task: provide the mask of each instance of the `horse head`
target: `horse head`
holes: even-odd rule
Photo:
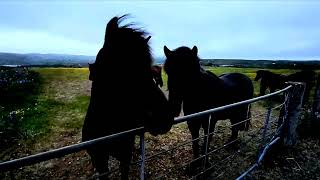
[[[183,78],[183,80],[185,76],[187,78],[196,74],[200,72],[201,67],[200,66],[198,55],[198,48],[195,46],[191,49],[187,47],[183,46],[176,49],[172,51],[170,50],[165,46],[164,47],[164,51],[166,58],[164,65],[164,69],[167,74],[172,77],[181,79],[179,78]]]
[[[261,79],[265,72],[264,70],[258,70],[256,73],[256,78],[255,76],[254,81],[259,81],[257,80]]]
[[[171,109],[176,117],[180,114],[182,101],[181,92],[184,89],[191,89],[185,86],[189,84],[189,83],[201,73],[202,69],[199,62],[198,53],[198,48],[195,46],[191,49],[187,47],[183,46],[176,49],[172,51],[165,46],[164,47],[164,51],[166,58],[164,65],[164,69],[168,76],[168,80],[167,82],[169,93],[169,101]]]
[[[89,64],[89,71],[90,69],[89,79],[93,81],[92,86],[93,91],[91,91],[93,97],[99,101],[99,102],[103,100],[111,102],[124,103],[137,109],[132,116],[144,116],[142,117],[136,118],[136,121],[143,121],[142,126],[145,122],[146,128],[150,133],[155,134],[164,133],[170,130],[173,120],[167,108],[167,101],[162,91],[154,84],[152,69],[152,58],[149,43],[150,37],[147,32],[139,28],[135,28],[133,24],[119,25],[129,16],[124,14],[124,16],[112,18],[107,24],[105,33],[103,46],[98,53],[95,61],[93,64]],[[132,126],[137,126],[142,123],[136,123],[131,121]],[[106,92],[113,93],[112,97]]]

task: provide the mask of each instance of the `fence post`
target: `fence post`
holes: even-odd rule
[[[316,135],[318,127],[319,129],[320,127],[320,73],[317,78],[317,82],[315,91],[314,96],[313,106],[312,111],[312,118],[311,127],[313,127],[313,131],[315,134]],[[318,133],[318,136],[320,136],[320,133]]]
[[[142,134],[140,136],[140,141],[141,157],[140,172],[140,180],[144,180],[145,170],[144,172],[145,168],[145,145],[144,132],[142,132]]]
[[[305,83],[290,82],[287,84],[293,85],[293,88],[290,89],[289,92],[288,106],[286,110],[284,119],[282,131],[282,141],[284,146],[293,146],[296,144],[297,138],[297,126],[300,124],[299,119],[300,119],[300,115],[303,99],[304,92],[305,88]]]
[[[263,140],[262,140],[264,144],[266,136],[269,124],[270,116],[271,116],[272,108],[270,107],[269,106],[265,120],[264,128],[263,133]]]

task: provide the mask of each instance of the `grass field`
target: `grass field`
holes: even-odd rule
[[[43,83],[40,94],[35,99],[34,106],[22,108],[20,110],[25,112],[22,128],[26,135],[18,142],[5,149],[0,155],[1,160],[6,160],[21,157],[80,142],[81,138],[81,130],[88,105],[90,97],[90,93],[91,83],[88,79],[88,68],[34,68],[34,70],[40,73]],[[86,179],[92,177],[93,173],[93,169],[90,163],[88,155],[84,152],[80,152],[75,154],[41,163],[15,171],[15,173],[18,179],[28,179],[33,177],[42,179],[51,177],[73,179]],[[181,142],[181,140],[191,140],[185,123],[173,128],[168,134],[158,138],[147,136],[147,142],[151,143],[147,147],[151,152],[167,148],[158,145],[163,143],[173,145]],[[257,69],[249,68],[232,68],[226,67],[213,68],[206,68],[218,75],[229,72],[237,72],[246,74],[253,80]],[[175,150],[175,154],[182,155],[171,159],[169,165],[167,161],[161,163],[168,164],[167,167],[160,165],[152,170],[156,171],[170,167],[178,163],[179,158],[186,156],[191,157],[191,148],[187,147],[184,154]],[[230,133],[228,130],[224,133],[229,125],[226,120],[217,125],[217,132],[223,132],[215,138],[220,139],[214,143],[223,143],[227,138]],[[254,109],[254,114],[263,113],[265,109],[258,103]],[[276,73],[289,74],[295,71],[287,69],[271,70]],[[254,82],[255,92],[256,96],[259,91],[258,82]],[[260,127],[264,117],[261,117],[254,126]],[[163,90],[166,91],[166,76],[163,72],[164,85]],[[238,169],[230,178],[232,178],[242,170]],[[182,171],[178,171],[178,177],[184,177]],[[132,173],[137,173],[137,168],[133,168]],[[256,156],[251,153],[251,158]],[[7,174],[2,176],[8,178]],[[250,164],[243,163],[248,166]]]

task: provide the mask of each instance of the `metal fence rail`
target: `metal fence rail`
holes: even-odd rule
[[[144,128],[140,127],[138,128],[118,133],[103,137],[88,141],[83,142],[76,144],[48,151],[25,157],[4,162],[0,162],[0,172],[10,171],[10,170],[26,166],[56,158],[63,157],[63,156],[84,150],[91,146],[104,142],[113,138],[118,138],[116,137],[122,136],[128,133],[133,133],[137,134],[138,132],[143,134]],[[262,96],[223,106],[204,111],[188,115],[181,117],[175,118],[174,124],[177,124],[188,121],[195,117],[220,111],[237,106],[246,104],[250,104],[255,102],[269,98],[276,95],[287,91],[294,86],[290,85],[289,86],[281,90]],[[144,135],[142,135],[140,141],[141,151],[140,170],[140,179],[144,179],[144,170],[145,162],[154,157],[149,157],[145,158],[145,146]],[[219,148],[206,153],[205,156],[214,152],[218,150]],[[243,120],[245,121],[239,123],[244,123],[248,120]],[[186,142],[181,145],[187,144]],[[226,146],[224,145],[222,148]],[[159,154],[153,155],[155,156]]]
[[[280,137],[277,137],[271,141],[263,150],[256,163],[253,164],[255,165],[252,165],[249,169],[239,176],[236,180],[241,180],[243,179],[250,173],[260,165],[266,153],[273,144],[277,143],[280,139]]]
[[[138,128],[126,131],[95,139],[64,147],[44,152],[33,155],[28,156],[21,158],[3,162],[0,163],[0,172],[9,171],[9,170],[18,168],[48,160],[65,156],[66,155],[81,151],[89,147],[97,144],[102,143],[113,138],[120,137],[129,133],[135,133],[144,129],[141,127],[139,128]]]
[[[254,98],[247,100],[242,101],[235,103],[234,103],[227,105],[222,106],[208,110],[192,114],[188,115],[178,118],[175,119],[175,124],[176,124],[187,121],[188,120],[195,117],[212,113],[219,111],[220,111],[237,106],[246,104],[250,104],[258,101],[263,100],[268,98],[286,91],[293,87],[291,86],[293,85],[289,85],[289,86],[281,90],[265,95]]]

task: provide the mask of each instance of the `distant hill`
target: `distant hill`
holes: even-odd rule
[[[262,68],[281,68],[300,69],[320,69],[320,61],[318,60],[306,61],[302,60],[298,61],[290,60],[254,60],[234,59],[203,59],[200,61],[202,65],[210,66],[214,66],[235,67],[241,67]]]
[[[93,63],[96,57],[94,56],[77,55],[61,54],[49,54],[31,53],[27,54],[7,53],[0,53],[0,65],[16,65],[39,66],[55,66],[57,67],[62,66],[83,67],[88,65],[88,63]],[[243,67],[266,68],[289,68],[304,69],[320,69],[320,60],[308,61],[275,60],[256,60],[234,59],[201,59],[201,64],[208,66],[222,66]],[[162,64],[164,61],[164,57],[157,57],[153,60],[155,64]]]
[[[0,51],[0,65],[82,65],[80,66],[85,65],[90,62],[91,63],[95,60],[95,56],[74,55],[62,54],[48,54],[32,53],[26,54],[6,53],[1,53]]]
[[[96,56],[73,55],[65,54],[50,54],[30,53],[26,54],[10,53],[0,52],[0,65],[16,65],[37,66],[87,66],[88,63],[92,63],[96,60]],[[158,64],[162,64],[164,60],[164,58],[154,58],[154,63]]]

